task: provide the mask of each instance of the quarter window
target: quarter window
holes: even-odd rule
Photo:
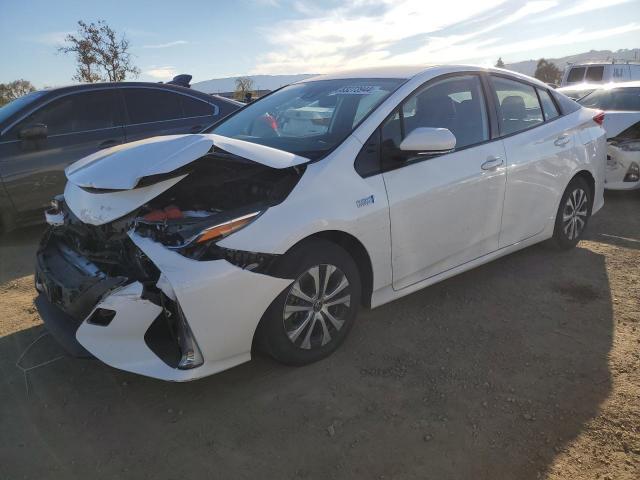
[[[542,107],[545,120],[548,121],[555,118],[559,116],[559,113],[556,106],[547,90],[537,89],[538,93]]]
[[[491,81],[498,99],[499,119],[501,123],[502,133],[506,135],[525,130],[539,124],[544,122],[541,108],[534,87],[515,81],[499,77],[492,76]]]
[[[27,125],[40,124],[47,125],[49,135],[56,135],[81,132],[85,131],[116,127],[122,125],[119,104],[112,90],[101,90],[67,95],[47,104],[23,120],[16,128],[16,132]]]
[[[184,117],[189,118],[189,117],[208,116],[214,115],[214,109],[215,107],[207,103],[185,95],[180,95],[181,99]]]
[[[123,89],[129,115],[130,122],[133,124],[145,123],[178,119],[183,116],[182,112],[181,95],[163,91],[156,89],[132,88]]]

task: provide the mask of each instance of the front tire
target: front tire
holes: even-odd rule
[[[580,177],[576,177],[568,185],[562,197],[557,213],[554,230],[553,240],[556,246],[561,249],[567,249],[574,248],[582,238],[591,214],[593,200],[590,187],[584,179]]]
[[[291,365],[302,365],[314,362],[326,357],[336,350],[345,339],[353,324],[359,307],[361,295],[361,283],[357,266],[351,256],[339,246],[331,242],[323,240],[313,240],[296,247],[282,258],[275,271],[278,277],[295,279],[272,303],[263,316],[258,332],[260,343],[270,355],[280,362]]]

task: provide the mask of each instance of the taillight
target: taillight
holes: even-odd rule
[[[593,121],[599,125],[601,125],[602,127],[604,120],[605,116],[605,112],[600,111],[600,112],[596,114],[593,118]]]

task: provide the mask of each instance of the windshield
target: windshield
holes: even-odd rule
[[[210,129],[208,133],[213,133],[275,148],[313,159],[321,158],[345,139],[364,118],[387,98],[405,79],[341,79],[339,80],[321,80],[294,84],[283,88],[266,97],[251,104],[221,123]]]
[[[620,88],[597,90],[577,101],[585,107],[606,110],[631,111],[640,111],[640,87],[636,88]]]
[[[594,91],[595,89],[567,90],[563,89],[558,91],[562,92],[561,93],[574,100],[577,100]]]
[[[18,98],[1,107],[0,108],[0,124],[1,124],[17,112],[30,103],[41,96],[47,92],[44,91],[40,91],[36,92],[33,92]]]

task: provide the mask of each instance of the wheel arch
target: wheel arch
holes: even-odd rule
[[[371,304],[371,300],[373,289],[373,268],[370,256],[364,245],[353,235],[340,230],[325,230],[310,235],[300,240],[288,249],[284,256],[291,250],[307,242],[317,239],[322,239],[336,244],[346,250],[356,263],[360,277],[362,287],[361,298],[362,305],[369,308]]]
[[[570,181],[568,185],[576,178],[583,178],[589,186],[591,197],[591,204],[590,208],[592,209],[595,198],[595,179],[593,175],[590,171],[583,169],[574,174]]]

